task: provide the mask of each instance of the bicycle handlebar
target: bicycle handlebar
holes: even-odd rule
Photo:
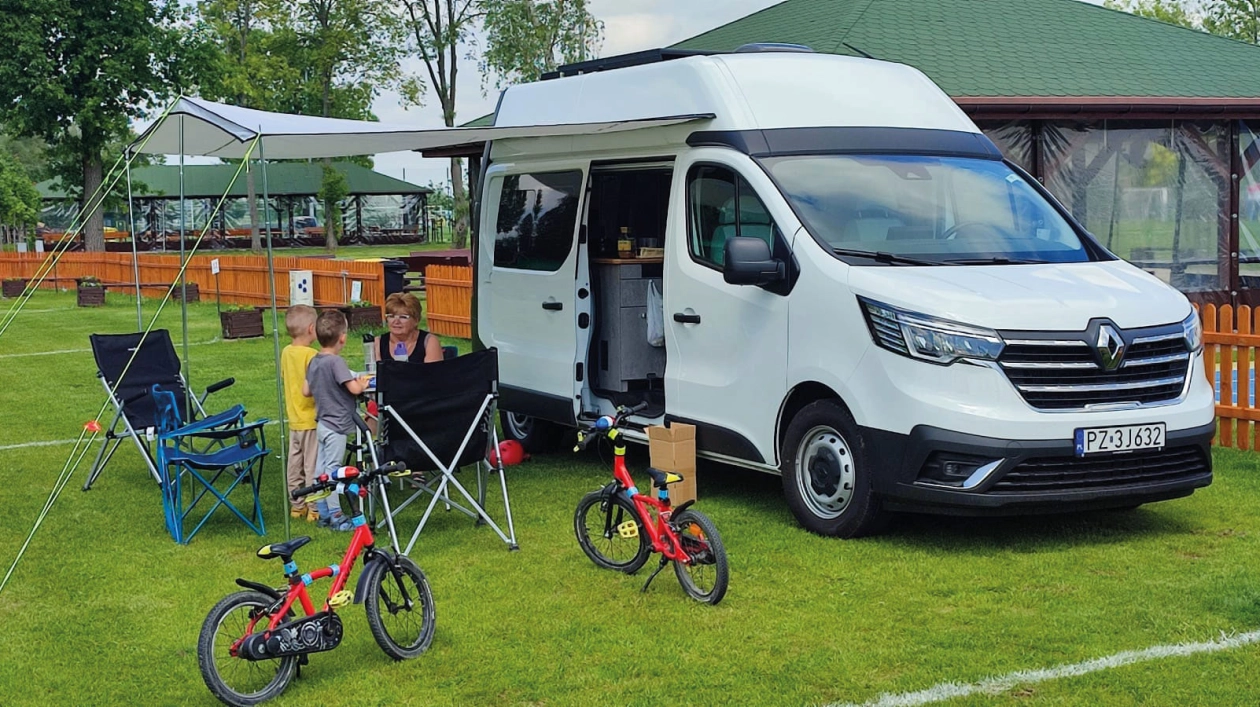
[[[357,482],[371,483],[380,477],[401,472],[405,472],[407,468],[405,462],[391,462],[370,471],[361,472],[353,479],[329,479],[319,481],[312,485],[296,489],[289,494],[294,501],[306,496],[321,491],[334,488],[339,484],[349,481],[352,483]]]
[[[617,409],[616,415],[612,417],[610,422],[605,422],[609,416],[603,416],[590,425],[579,428],[577,444],[573,450],[577,452],[585,449],[598,434],[606,434],[612,430],[620,428],[627,417],[642,411],[648,407],[649,403],[645,401],[631,408],[620,406]]]

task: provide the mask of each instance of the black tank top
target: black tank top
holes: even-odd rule
[[[383,334],[377,337],[378,343],[378,361],[393,360],[392,352],[388,350],[389,334]],[[421,353],[420,362],[423,362],[425,346],[427,342],[427,338],[430,334],[424,330],[418,330],[418,335],[416,347]]]

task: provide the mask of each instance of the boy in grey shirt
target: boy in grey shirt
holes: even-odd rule
[[[355,397],[366,389],[370,378],[366,375],[355,377],[339,354],[346,343],[347,322],[344,313],[333,310],[320,314],[316,323],[316,336],[322,348],[309,363],[302,393],[315,399],[317,427],[317,474],[331,474],[340,467],[344,458],[348,436],[355,428],[353,416],[358,414]],[[317,502],[320,523],[340,532],[353,530],[352,522],[341,510],[336,494]]]

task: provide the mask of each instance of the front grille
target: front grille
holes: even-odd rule
[[[1034,493],[1106,488],[1173,481],[1195,477],[1208,473],[1210,468],[1206,455],[1200,447],[1182,447],[1163,450],[1124,453],[1107,456],[1078,458],[1074,456],[1032,458],[1024,461],[1005,474],[991,489],[990,493]]]
[[[1094,348],[1087,343],[1089,337],[1083,333],[1080,338],[1045,338],[1019,333],[1003,335],[1009,337],[998,362],[1003,371],[1025,400],[1035,408],[1047,410],[1085,409],[1091,406],[1129,403],[1154,404],[1177,400],[1183,391],[1191,360],[1180,326],[1129,332],[1123,335],[1128,343],[1120,366],[1110,372],[1103,367]]]

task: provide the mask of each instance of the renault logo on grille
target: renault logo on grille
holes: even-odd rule
[[[1125,351],[1126,344],[1114,327],[1104,324],[1099,329],[1096,349],[1103,368],[1108,371],[1116,370],[1121,364]]]

